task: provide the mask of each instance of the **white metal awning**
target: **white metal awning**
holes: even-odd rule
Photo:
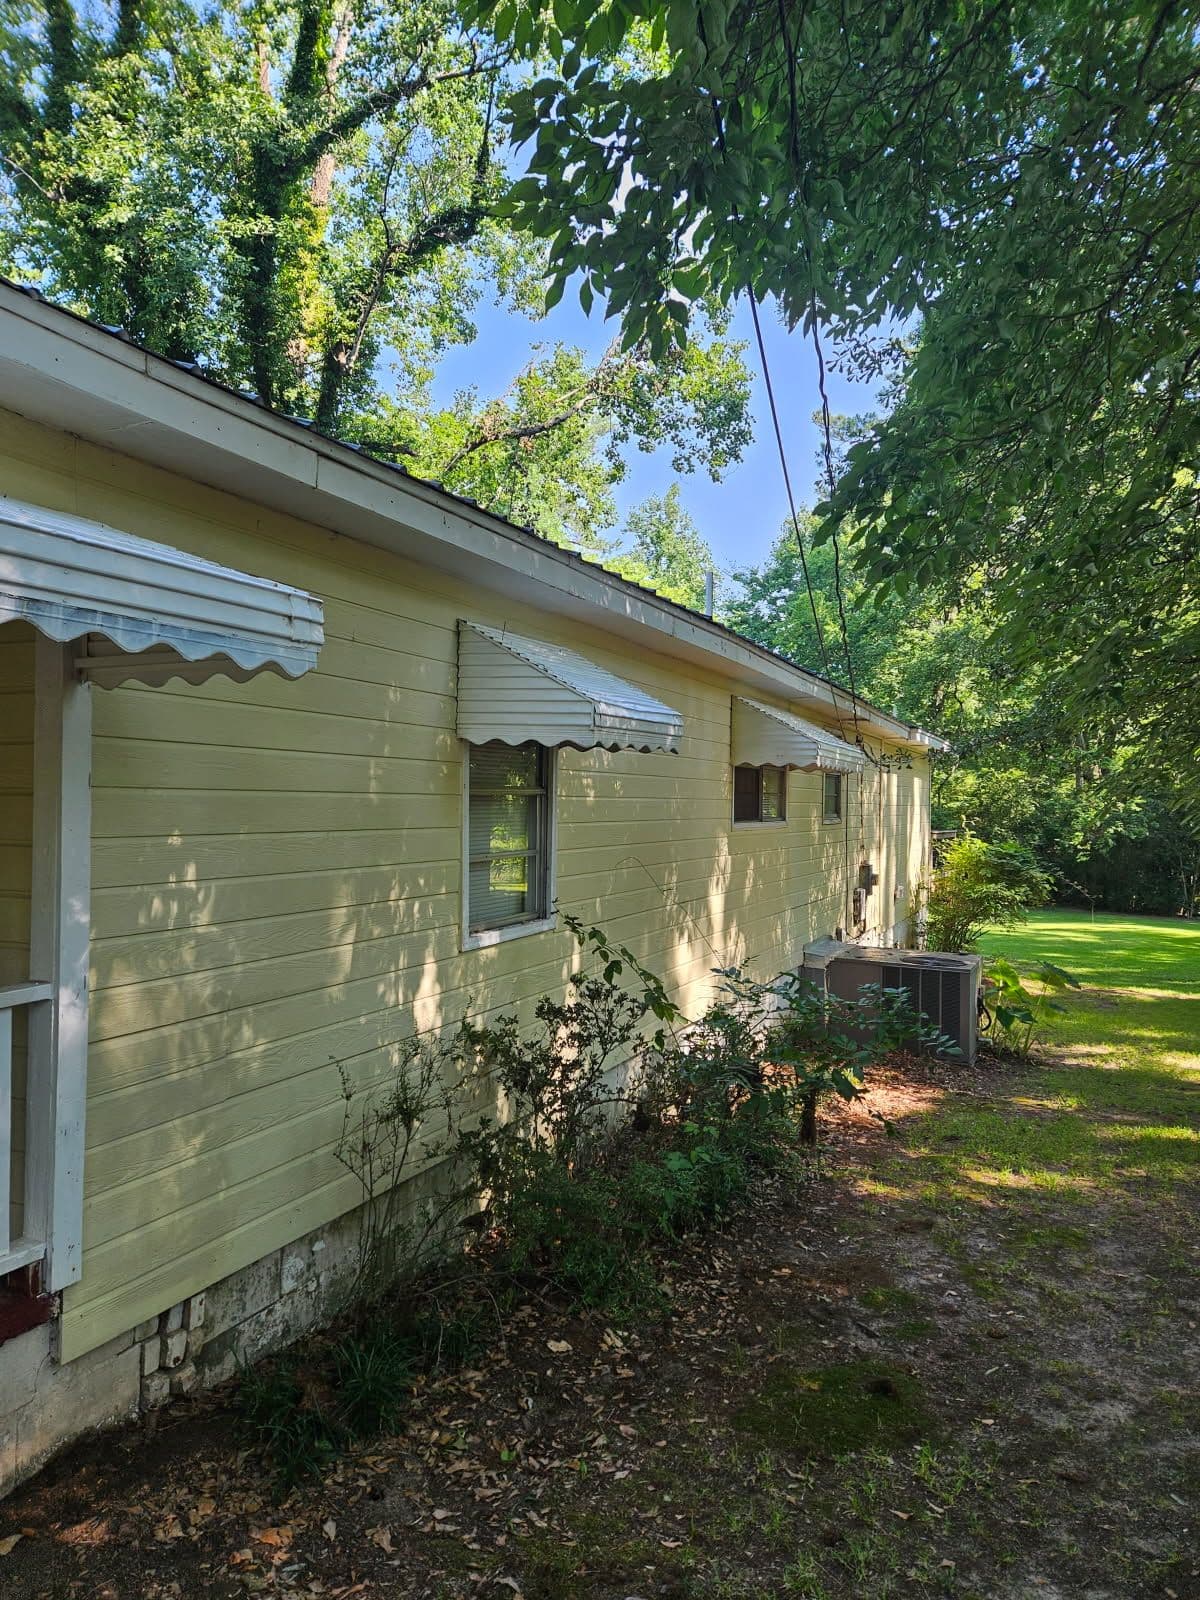
[[[866,759],[863,751],[823,729],[779,708],[741,697],[734,697],[732,719],[733,765],[766,765],[795,768],[800,770],[851,773],[861,771]]]
[[[0,622],[22,618],[54,641],[84,640],[79,668],[91,680],[108,687],[132,678],[155,684],[177,676],[195,682],[218,672],[242,680],[266,668],[294,678],[313,668],[324,637],[321,600],[301,590],[230,569],[91,520],[10,499],[0,497]]]
[[[496,740],[515,745],[530,740],[549,746],[678,752],[684,724],[680,714],[624,680],[567,648],[473,623],[462,622],[459,637],[458,735],[473,744]]]

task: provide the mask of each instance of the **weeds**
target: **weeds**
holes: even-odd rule
[[[278,1483],[285,1491],[305,1477],[321,1470],[339,1452],[345,1436],[330,1412],[303,1383],[297,1362],[289,1360],[245,1368],[241,1375],[238,1398],[242,1431],[249,1441],[266,1455]]]
[[[395,1428],[417,1375],[466,1360],[491,1335],[483,1305],[500,1321],[505,1304],[533,1289],[610,1315],[643,1316],[666,1309],[660,1262],[680,1240],[730,1211],[762,1171],[778,1166],[799,1141],[815,1143],[818,1100],[826,1093],[857,1096],[868,1064],[901,1041],[948,1043],[928,1031],[900,993],[873,989],[854,1002],[826,998],[791,974],[760,984],[735,968],[718,971],[715,1000],[699,1022],[686,1028],[660,981],[628,949],[568,919],[582,956],[562,999],[543,997],[528,1031],[511,1015],[482,1026],[468,1020],[443,1041],[414,1040],[404,1047],[390,1083],[365,1093],[344,1078],[345,1112],[337,1156],[362,1189],[359,1271],[339,1333],[242,1380],[242,1411],[246,1433],[270,1458],[284,1484],[322,1467],[344,1443]],[[422,1176],[423,1200],[414,1204],[408,1179]]]
[[[987,1015],[994,1019],[994,1040],[1018,1055],[1029,1056],[1035,1041],[1055,1015],[1063,1013],[1064,1007],[1051,998],[1052,994],[1081,987],[1076,978],[1056,964],[1043,960],[1025,970],[1000,956],[988,960],[984,974]]]

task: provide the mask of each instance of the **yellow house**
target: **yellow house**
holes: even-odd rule
[[[362,1082],[385,1079],[400,1040],[476,1012],[519,1011],[564,985],[573,953],[561,910],[601,924],[664,976],[686,1014],[708,1003],[714,966],[742,962],[763,977],[799,963],[806,943],[832,934],[885,945],[903,939],[907,894],[928,859],[929,756],[941,743],[737,635],[447,493],[341,445],[10,285],[0,283],[0,1195],[0,1487],[11,1485],[79,1431],[228,1375],[235,1361],[285,1342],[316,1320],[353,1251],[355,1186],[333,1157],[342,1119],[339,1066]]]

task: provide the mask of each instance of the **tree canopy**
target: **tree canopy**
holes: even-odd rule
[[[436,398],[435,375],[449,349],[475,339],[477,309],[488,296],[537,318],[546,307],[544,243],[501,212],[514,160],[500,109],[518,78],[507,49],[482,25],[464,23],[450,0],[250,0],[236,8],[196,6],[189,0],[117,0],[83,8],[64,0],[12,0],[0,13],[0,265],[95,318],[320,427],[432,476],[551,537],[591,546],[617,521],[613,497],[627,450],[670,447],[678,470],[723,474],[748,440],[748,380],[740,344],[727,338],[720,313],[693,345],[652,362],[646,341],[634,341],[596,358],[560,345],[540,349],[504,396],[463,392],[448,405]]]
[[[938,781],[941,811],[1084,863],[1152,824],[1166,840],[1190,792],[1200,745],[1200,295],[1200,66],[1195,8],[1162,0],[907,0],[903,6],[751,0],[248,0],[234,9],[179,0],[8,0],[0,17],[0,266],[144,342],[611,564],[694,606],[713,558],[673,490],[634,510],[618,539],[617,492],[630,450],[669,450],[675,470],[724,475],[750,442],[749,372],[728,320],[738,295],[770,302],[827,367],[884,382],[884,409],[833,429],[831,472],[801,530],[807,578],[794,532],[743,579],[729,618],[746,632],[948,734],[961,755]],[[466,385],[447,402],[436,377],[451,348],[472,342],[485,301],[538,317],[570,287],[621,324],[603,353],[546,341],[499,394]]]
[[[861,543],[860,574],[871,591],[981,583],[1006,652],[1054,673],[1057,697],[1081,716],[1135,714],[1165,761],[1194,761],[1200,724],[1200,545],[1197,492],[1200,356],[1200,67],[1194,7],[1155,0],[1029,0],[799,6],[767,0],[623,0],[599,7],[586,0],[478,0],[470,12],[540,67],[511,101],[514,136],[528,144],[530,169],[508,198],[509,213],[546,239],[558,288],[573,279],[622,315],[627,339],[665,349],[685,338],[695,304],[729,303],[742,291],[773,298],[789,323],[829,342],[831,357],[852,373],[889,373],[895,404],[847,454],[835,492],[818,507],[820,539],[842,532]]]
[[[626,543],[608,562],[625,576],[693,609],[703,608],[709,575],[714,574],[716,565],[712,551],[683,505],[678,485],[673,483],[663,496],[651,496],[629,512],[623,529]]]
[[[1029,850],[1053,875],[1056,894],[1066,899],[1098,899],[1112,908],[1171,912],[1193,908],[1200,885],[1200,830],[1186,818],[1192,774],[1149,763],[1140,718],[1135,711],[1082,721],[1061,699],[1053,668],[1017,660],[1003,649],[982,582],[963,595],[948,581],[888,593],[876,607],[853,548],[842,559],[841,584],[855,679],[863,695],[914,724],[935,728],[949,739],[952,751],[933,765],[933,827],[969,829],[984,839]],[[813,542],[819,527],[810,515],[802,526],[813,598],[811,605],[790,520],[766,561],[736,572],[726,618],[738,631],[819,671],[822,663],[813,608],[828,639],[836,636],[838,611],[832,546]]]

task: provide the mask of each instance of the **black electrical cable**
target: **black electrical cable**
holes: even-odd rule
[[[771,415],[794,535],[798,550],[825,674],[833,689],[833,674],[808,568],[806,553],[798,517],[780,419],[776,402],[754,290],[747,290],[748,297],[768,402]]]

